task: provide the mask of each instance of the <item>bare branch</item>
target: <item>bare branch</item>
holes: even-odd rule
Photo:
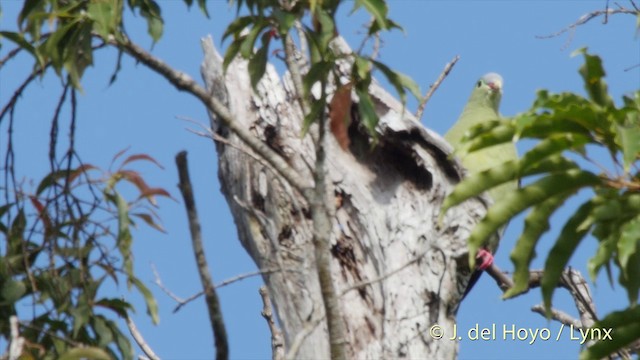
[[[154,274],[155,280],[156,285],[160,287],[160,289],[164,292],[175,301],[179,303],[180,304],[186,303],[187,301],[179,297],[172,292],[167,288],[163,284],[161,279],[154,264],[151,265]],[[202,295],[204,293],[200,292],[198,296]],[[176,310],[174,310],[175,314]]]
[[[151,69],[159,74],[181,91],[185,91],[197,97],[207,108],[211,112],[216,114],[217,118],[234,133],[245,143],[274,167],[282,177],[283,177],[295,188],[303,194],[312,186],[308,181],[304,179],[278,154],[267,145],[251,134],[249,130],[238,124],[224,104],[219,100],[208,93],[203,87],[198,84],[188,75],[172,68],[168,65],[131,41],[127,40],[121,43],[111,40],[110,43],[115,46],[120,46],[130,55]]]
[[[350,291],[354,290],[379,282],[383,281],[417,262],[427,254],[430,250],[426,250],[416,256],[401,266],[381,276],[374,279],[360,282],[353,285],[343,290],[340,296],[343,296]]]
[[[318,139],[315,151],[316,157],[313,171],[314,183],[314,189],[308,193],[313,227],[313,236],[312,240],[314,249],[316,269],[326,317],[329,336],[330,354],[332,359],[337,360],[347,359],[345,346],[346,338],[346,331],[337,292],[333,281],[331,268],[332,262],[332,255],[330,249],[330,237],[332,226],[330,204],[334,204],[329,200],[328,193],[331,181],[327,181],[326,162],[326,137],[327,129],[324,111],[318,116]],[[322,82],[321,95],[326,96],[326,83]]]
[[[179,174],[179,187],[184,199],[185,205],[187,212],[193,247],[197,265],[205,295],[208,312],[213,332],[216,351],[216,359],[220,360],[224,360],[228,359],[228,343],[226,330],[218,297],[214,287],[202,244],[201,231],[191,184],[189,177],[188,170],[187,155],[186,151],[182,151],[176,157],[176,163]]]
[[[638,64],[636,64],[624,69],[623,71],[626,72],[630,71],[637,67],[640,67],[640,63]]]
[[[298,102],[305,116],[310,113],[310,106],[308,100],[305,96],[303,89],[302,72],[303,70],[297,58],[299,54],[300,61],[305,61],[304,57],[298,53],[291,34],[289,34],[283,39],[285,54],[285,61],[294,86]]]
[[[579,320],[575,319],[569,315],[559,310],[551,309],[551,318],[565,325],[570,326],[574,329],[583,329],[583,327]],[[541,315],[546,318],[547,314],[543,305],[539,304],[532,307],[531,309],[532,311]]]
[[[556,287],[561,287],[567,289],[574,300],[577,309],[580,315],[580,321],[581,327],[588,328],[594,324],[597,318],[595,306],[587,283],[578,271],[569,268],[563,272]],[[509,276],[493,263],[486,271],[494,279],[503,292],[513,287],[513,282]],[[541,270],[531,270],[528,289],[518,295],[525,294],[531,289],[541,286],[541,282],[544,272]],[[558,319],[566,319],[558,314],[554,315],[552,310],[552,316],[558,316]]]
[[[8,61],[10,60],[18,54],[23,48],[21,47],[16,47],[8,52],[6,56],[0,59],[0,68]]]
[[[195,120],[188,118],[179,116],[176,118],[186,121],[190,122],[197,125],[205,131],[197,131],[190,129],[186,130],[190,132],[203,137],[209,138],[217,142],[221,143],[225,145],[233,148],[247,155],[267,168],[271,170],[276,174],[278,173],[265,159],[257,155],[251,151],[236,144],[230,141],[214,132],[211,128]]]
[[[160,360],[160,359],[146,342],[137,328],[135,324],[131,318],[127,316],[125,320],[126,320],[127,326],[134,340],[138,345],[147,357],[151,360]]]
[[[509,276],[504,272],[493,262],[490,267],[485,270],[495,280],[497,284],[503,292],[513,287],[514,286],[513,282]]]
[[[300,348],[308,336],[325,320],[325,316],[323,315],[309,321],[303,330],[296,335],[285,357],[286,360],[290,360],[297,359]]]
[[[266,320],[271,334],[272,352],[272,360],[284,360],[284,341],[282,333],[275,323],[273,316],[272,307],[266,286],[262,286],[259,290],[263,303],[263,309],[261,313],[262,317]]]
[[[457,55],[448,63],[447,63],[445,67],[441,73],[436,81],[431,85],[429,89],[425,95],[421,100],[418,108],[415,115],[418,120],[421,120],[426,105],[435,92],[443,81],[448,75],[451,71],[454,65],[455,65],[461,56]]]
[[[177,312],[184,306],[203,295],[204,295],[204,291],[199,292],[186,298],[181,298],[168,289],[163,283],[158,272],[154,265],[152,265],[152,269],[155,279],[155,284],[166,294],[179,304],[174,308],[173,313]],[[289,269],[269,268],[252,272],[244,273],[225,280],[213,286],[216,290],[220,288],[224,287],[251,277],[257,276],[265,274],[270,274],[282,271],[299,271],[296,269]]]
[[[588,13],[580,17],[577,21],[562,29],[554,33],[547,35],[539,35],[535,38],[542,39],[546,39],[556,37],[570,31],[572,31],[579,26],[583,25],[595,18],[603,15],[606,17],[617,14],[626,14],[637,15],[640,11],[640,10],[634,10],[623,8],[622,7],[618,9],[612,9],[608,8],[604,10],[599,10]]]
[[[9,347],[9,360],[16,360],[21,357],[25,340],[24,338],[20,336],[19,329],[19,322],[17,316],[14,315],[9,317],[10,327],[10,335],[11,337]]]

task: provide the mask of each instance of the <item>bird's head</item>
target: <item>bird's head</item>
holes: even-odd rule
[[[484,75],[477,81],[472,96],[477,100],[490,106],[498,113],[498,110],[502,94],[503,80],[499,74],[493,72]]]

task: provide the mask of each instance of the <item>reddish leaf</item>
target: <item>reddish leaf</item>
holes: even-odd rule
[[[47,213],[44,205],[34,196],[29,196],[31,202],[38,212],[39,216],[39,217],[42,221],[45,228],[45,233],[48,234],[50,233],[52,226],[51,221]]]
[[[146,160],[153,163],[159,167],[159,168],[164,169],[164,168],[160,163],[150,156],[145,154],[134,154],[125,159],[121,166],[121,168],[125,166],[128,163],[139,160]]]
[[[98,168],[90,164],[84,164],[82,165],[71,172],[68,178],[68,183],[70,184],[80,175],[84,173],[89,170],[95,169],[99,169]]]
[[[144,191],[142,191],[138,198],[147,198],[151,204],[155,206],[156,204],[155,197],[153,197],[157,195],[160,196],[164,196],[169,198],[173,198],[171,196],[165,189],[161,188],[148,188]]]
[[[123,178],[131,183],[137,187],[141,194],[147,191],[149,187],[139,173],[135,171],[129,170],[120,170],[113,176],[119,176]]]
[[[130,215],[132,215],[142,219],[143,221],[153,228],[163,233],[166,233],[165,229],[159,224],[156,223],[153,218],[150,214],[142,213],[137,213],[133,214]]]
[[[330,118],[330,128],[337,141],[343,150],[347,150],[350,143],[348,132],[348,128],[351,122],[350,113],[352,102],[351,94],[352,84],[348,83],[338,88],[333,96],[330,105],[330,110],[329,114]]]
[[[130,146],[129,146],[124,149],[120,151],[114,156],[112,160],[111,165],[113,165],[117,159],[121,156],[127,151],[130,149]]]

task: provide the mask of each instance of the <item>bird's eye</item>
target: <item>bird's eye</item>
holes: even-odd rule
[[[477,85],[478,88],[481,87],[482,83],[483,82],[479,81],[478,80]]]

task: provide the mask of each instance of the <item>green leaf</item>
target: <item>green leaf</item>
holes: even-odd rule
[[[235,40],[230,44],[225,53],[223,61],[223,69],[226,74],[226,72],[230,63],[235,59],[238,54],[243,43],[244,39],[240,38]]]
[[[297,19],[296,15],[290,12],[286,12],[276,7],[273,11],[273,16],[275,20],[278,25],[278,29],[280,36],[286,36],[291,28],[294,24]]]
[[[619,281],[622,286],[624,286],[627,292],[630,306],[636,306],[638,302],[638,298],[640,290],[640,252],[636,250],[637,251],[630,255],[627,263],[625,267],[619,266],[621,267],[619,277]],[[635,237],[636,242],[640,241],[638,237]]]
[[[326,55],[329,51],[329,44],[334,38],[336,33],[335,26],[335,19],[327,11],[319,9],[315,14],[316,15],[316,19],[320,25],[320,33],[314,31],[311,35],[316,37],[314,42],[317,46],[320,53],[323,59],[325,59]]]
[[[258,50],[251,58],[248,63],[248,69],[250,77],[252,87],[255,89],[262,78],[266,70],[267,61],[268,53],[268,45],[265,45]]]
[[[78,306],[70,308],[69,311],[73,318],[73,337],[77,337],[79,332],[88,322],[92,314],[90,307],[86,304],[79,304]]]
[[[114,33],[117,26],[118,16],[112,2],[104,1],[100,1],[96,2],[90,2],[87,7],[87,15],[94,21],[93,30],[99,34],[103,39],[107,39],[110,34]]]
[[[524,210],[554,196],[560,195],[567,192],[575,192],[581,188],[587,186],[592,186],[600,184],[601,180],[595,175],[589,172],[578,169],[572,169],[563,173],[551,174],[525,187],[507,195],[502,199],[489,208],[485,216],[474,228],[469,238],[470,263],[474,262],[478,248],[483,245],[484,241],[497,231],[501,227],[505,225],[510,219]]]
[[[369,135],[375,139],[377,134],[375,130],[378,123],[379,119],[374,107],[373,101],[370,96],[367,88],[363,89],[362,87],[356,87],[356,93],[359,99],[358,103],[358,107],[362,122],[365,126],[368,131]]]
[[[117,347],[122,359],[127,360],[133,360],[133,350],[127,336],[122,333],[117,324],[110,320],[106,320],[106,325],[110,328],[115,340]]]
[[[549,220],[551,216],[565,201],[569,194],[551,197],[534,207],[525,219],[525,224],[523,232],[520,236],[511,254],[511,259],[515,267],[513,276],[514,286],[504,293],[503,298],[509,298],[528,290],[530,273],[529,270],[530,263],[535,256],[535,247],[542,234],[546,232],[550,227]]]
[[[165,229],[163,228],[161,224],[156,223],[152,215],[147,213],[134,213],[130,215],[137,217],[141,219],[148,225],[157,230],[161,232],[166,233]]]
[[[368,86],[368,84],[371,80],[371,60],[357,55],[356,54],[354,62],[354,67],[353,71],[357,78],[358,82]]]
[[[312,87],[317,83],[321,83],[327,80],[328,77],[334,66],[334,64],[330,62],[326,61],[322,61],[312,64],[307,74],[304,75],[303,80],[304,96],[308,97],[312,96],[311,91]]]
[[[127,311],[134,308],[127,302],[123,300],[114,298],[103,298],[96,302],[95,305],[107,308],[113,311],[121,317],[124,318],[128,317]]]
[[[140,280],[131,275],[130,280],[133,284],[143,296],[145,300],[147,307],[147,314],[151,317],[154,324],[157,325],[159,322],[158,306],[156,301],[151,292]]]
[[[0,301],[0,305],[6,306],[8,305],[12,305],[19,300],[26,294],[27,290],[25,284],[21,281],[16,281],[10,278],[5,280],[0,293],[1,296]]]
[[[612,329],[611,335],[611,339],[604,339],[586,348],[580,355],[580,360],[597,359],[602,359],[616,351],[622,349],[632,343],[640,337],[640,306],[619,311],[614,312],[594,324],[591,329]]]
[[[111,330],[107,325],[104,317],[100,315],[94,315],[91,320],[93,330],[97,337],[98,341],[98,346],[105,347],[111,343],[114,339]]]
[[[242,16],[244,17],[239,17],[234,20],[229,24],[227,28],[223,34],[222,38],[223,42],[229,35],[234,35],[234,37],[238,37],[242,30],[243,30],[252,23],[258,19],[254,16]]]
[[[636,111],[628,113],[629,122],[628,120],[628,125],[616,125],[616,131],[622,153],[622,156],[624,164],[624,170],[628,173],[632,164],[636,162],[640,157],[640,112]]]
[[[559,155],[553,156],[538,162],[533,163],[527,158],[527,154],[517,162],[512,161],[508,161],[485,171],[474,173],[463,179],[445,199],[441,208],[441,214],[443,214],[449,209],[457,205],[470,198],[477,196],[490,189],[506,182],[512,181],[520,177],[524,177],[543,173],[564,171],[578,167],[575,163]],[[531,158],[536,158],[534,153]],[[535,152],[536,148],[530,151]]]
[[[18,16],[17,22],[19,26],[23,26],[25,21],[31,16],[34,11],[43,9],[46,3],[39,0],[26,0]]]
[[[154,44],[160,39],[163,33],[163,29],[164,23],[161,14],[161,10],[156,1],[152,0],[141,0],[139,3],[140,9],[140,13],[147,21],[148,34],[150,35],[152,39]]]
[[[0,31],[0,38],[4,37],[13,42],[21,48],[25,50],[31,54],[37,61],[40,68],[44,67],[46,63],[44,59],[32,44],[25,39],[23,34],[14,32],[6,31]]]
[[[198,4],[199,7],[202,13],[208,18],[210,18],[210,16],[208,10],[206,6],[206,1],[208,0],[197,0]]]
[[[593,229],[594,236],[598,237],[600,240],[599,246],[596,253],[588,262],[587,267],[591,278],[594,282],[602,266],[608,265],[616,248],[617,242],[617,232],[610,226],[606,226],[601,223]]]
[[[61,75],[61,71],[66,59],[64,55],[74,44],[69,45],[69,38],[68,34],[76,27],[78,21],[71,21],[66,24],[55,31],[47,38],[41,46],[40,49],[42,53],[50,58],[52,66],[58,75]]]
[[[133,276],[133,263],[131,251],[132,242],[133,240],[130,231],[129,206],[127,202],[119,193],[115,192],[113,196],[118,212],[118,229],[117,246],[123,259],[123,265],[125,273],[128,277]]]
[[[61,355],[58,360],[80,360],[84,359],[99,360],[111,360],[111,359],[107,352],[97,347],[77,347],[79,348],[74,348]]]
[[[583,54],[585,62],[579,70],[580,75],[582,76],[585,84],[585,89],[589,95],[590,99],[597,104],[603,107],[611,106],[613,102],[611,98],[608,94],[607,86],[604,80],[605,72],[600,57],[588,54],[587,50],[585,47],[574,52],[573,55]]]
[[[253,53],[253,51],[258,36],[262,31],[268,24],[261,18],[260,20],[255,22],[254,26],[251,29],[248,34],[244,39],[240,47],[240,53],[243,58],[249,59]]]
[[[640,214],[622,226],[621,232],[621,236],[617,246],[618,246],[618,259],[622,268],[626,268],[630,257],[638,251],[638,241],[640,241]]]
[[[389,27],[387,16],[388,12],[388,8],[386,2],[383,0],[356,0],[354,11],[357,7],[364,6],[367,11],[373,16],[378,27],[383,30],[387,30]]]
[[[378,61],[372,60],[372,64],[377,68],[384,74],[387,79],[396,90],[402,101],[403,105],[406,103],[406,97],[405,88],[409,90],[413,94],[416,99],[420,100],[421,96],[422,96],[419,87],[412,79],[405,75],[394,71],[384,64]]]
[[[577,211],[572,216],[565,224],[546,260],[544,270],[544,274],[541,283],[541,288],[544,304],[546,311],[551,310],[551,302],[553,293],[560,278],[567,265],[569,260],[582,239],[587,235],[591,227],[590,223],[584,226],[594,206],[592,201],[587,201],[579,207]]]
[[[566,150],[573,150],[578,151],[582,148],[589,142],[590,138],[581,134],[565,133],[558,133],[560,134],[555,134],[541,141],[532,149],[525,154],[521,159],[522,167],[525,168],[532,166],[543,160],[561,153]]]
[[[320,116],[322,116],[325,109],[326,103],[326,98],[322,98],[311,103],[311,108],[309,112],[305,117],[303,124],[303,127],[301,133],[301,137],[304,137],[307,133],[311,125],[318,120]]]
[[[476,136],[472,139],[469,137],[470,133],[463,136],[462,143],[466,143],[465,148],[466,152],[473,152],[488,147],[508,142],[512,142],[515,134],[514,128],[507,123],[503,122],[502,124],[494,127],[488,132]]]

